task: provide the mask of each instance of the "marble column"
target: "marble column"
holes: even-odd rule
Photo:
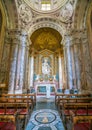
[[[24,87],[26,87],[23,89],[27,89],[25,90],[30,89],[30,87],[28,83],[28,74],[29,62],[28,58],[29,56],[29,45],[28,47],[27,45],[26,50],[25,63],[25,74],[24,79],[25,77],[25,83]]]
[[[25,66],[25,61],[26,47],[26,42],[27,34],[24,32],[23,32],[20,37],[21,47],[20,46],[21,52],[20,64],[20,68],[19,81],[19,88],[20,92],[22,92],[24,87],[24,82],[25,78],[24,80]]]
[[[59,59],[58,57],[59,63],[59,88],[62,88],[63,87],[62,74],[62,61],[60,53],[59,55]]]
[[[71,48],[71,53],[72,65],[72,71],[73,83],[73,88],[77,88],[76,84],[76,80],[75,67],[75,63],[74,50],[74,45],[72,43]],[[72,42],[73,42],[73,41],[72,40]]]
[[[67,65],[67,60],[66,55],[67,57],[66,52],[66,48],[67,47],[63,46],[64,58],[64,89],[66,89],[68,85],[68,78]]]
[[[17,66],[16,74],[16,78],[15,91],[18,90],[19,90],[19,82],[20,70],[21,58],[21,52],[22,54],[21,50],[22,52],[21,45],[19,42],[18,47],[18,53]]]
[[[25,82],[25,77],[24,79],[25,73],[25,65],[26,51],[26,42],[27,34],[25,32],[21,32],[23,33],[20,33],[20,42],[18,48],[18,58],[17,63],[16,78],[15,93],[23,93],[25,85],[24,82],[25,84],[24,80]]]
[[[80,61],[81,55],[79,54],[80,52],[80,42],[77,38],[75,41],[76,43],[74,45],[74,52],[75,66],[75,70],[76,84],[76,88],[79,89],[81,88],[81,78],[80,80],[81,75],[80,72],[81,74]]]
[[[67,72],[67,76],[68,84],[67,88],[72,89],[73,87],[73,83],[72,70],[72,62],[71,58],[72,60],[71,55],[71,51],[70,47],[71,45],[71,41],[69,36],[66,36],[65,50],[66,54],[66,58]]]
[[[18,47],[19,39],[20,31],[16,30],[12,30],[8,33],[10,33],[11,41],[12,41],[11,46],[11,52],[10,65],[9,79],[8,93],[14,93],[15,85],[16,73],[17,61]]]
[[[82,34],[83,32],[81,39],[82,46],[83,56],[84,62],[83,60],[84,64],[84,70],[83,75],[85,76],[84,79],[84,83],[85,83],[83,87],[82,85],[82,90],[84,90],[88,91],[92,93],[92,64],[90,52],[89,45],[87,37],[87,30],[83,30]]]
[[[64,89],[65,81],[65,74],[64,65],[65,67],[64,61],[64,57],[61,58],[62,62],[62,89]]]
[[[34,56],[32,55],[30,59],[30,87],[33,87],[33,82],[34,78],[33,80],[34,76]]]

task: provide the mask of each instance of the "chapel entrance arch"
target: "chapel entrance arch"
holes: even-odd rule
[[[33,87],[34,85],[37,94],[40,95],[40,94],[45,95],[47,94],[47,98],[48,97],[53,94],[58,87],[62,87],[59,85],[63,84],[63,71],[62,71],[64,67],[63,49],[63,45],[61,44],[62,40],[62,37],[60,33],[54,29],[48,27],[44,27],[37,30],[32,34],[30,38],[31,42],[30,48],[29,69],[29,81],[30,87]]]

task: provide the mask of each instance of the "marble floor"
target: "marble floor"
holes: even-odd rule
[[[63,123],[60,117],[55,104],[54,100],[53,99],[55,98],[51,99],[48,99],[46,100],[45,96],[42,101],[41,96],[40,98],[38,97],[36,105],[30,117],[29,121],[25,130],[65,130]]]

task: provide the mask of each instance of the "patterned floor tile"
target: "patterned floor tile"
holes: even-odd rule
[[[60,118],[59,114],[56,110],[48,109],[39,109],[41,110],[34,111],[32,114],[28,124],[26,128],[26,130],[65,130],[64,126],[63,125],[62,120]]]

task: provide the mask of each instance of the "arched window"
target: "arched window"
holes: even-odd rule
[[[51,0],[41,0],[41,10],[48,11],[46,10],[51,10]]]
[[[37,10],[40,11],[44,12],[45,11],[51,11],[56,9],[64,5],[65,4],[67,4],[65,3],[69,1],[67,0],[24,0],[28,5],[29,6],[32,8]]]

